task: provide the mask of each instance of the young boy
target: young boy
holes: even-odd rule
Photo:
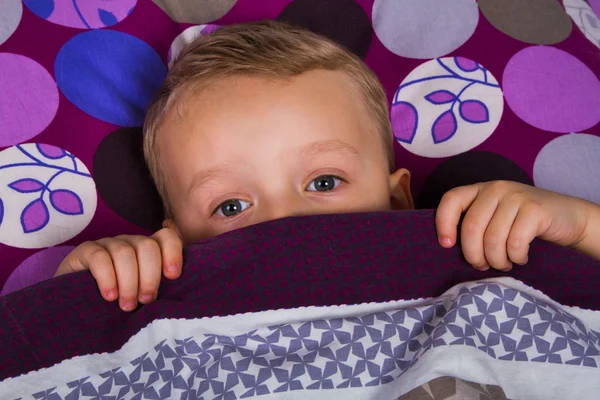
[[[303,30],[273,22],[261,22],[225,27],[189,44],[170,71],[156,101],[150,107],[144,127],[144,150],[147,163],[163,200],[166,212],[165,228],[150,236],[120,236],[81,244],[63,261],[56,275],[89,269],[95,278],[103,297],[110,302],[118,298],[121,309],[129,311],[156,299],[161,273],[173,280],[181,275],[183,246],[229,231],[272,219],[302,215],[413,209],[409,172],[404,169],[394,170],[393,136],[390,124],[386,96],[377,78],[358,58],[326,39]],[[465,257],[475,268],[510,270],[512,263],[525,264],[530,242],[536,237],[572,247],[600,259],[600,207],[585,201],[510,182],[492,182],[458,188],[445,195],[437,211],[436,223],[440,244],[449,248],[457,242],[457,225],[462,212],[467,211],[461,230],[462,246]]]

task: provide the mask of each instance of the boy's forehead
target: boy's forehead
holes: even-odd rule
[[[196,131],[199,125],[206,134],[212,132],[211,125],[238,122],[236,117],[240,114],[247,118],[260,119],[261,115],[248,115],[241,109],[250,107],[260,109],[261,104],[267,108],[279,107],[284,104],[297,103],[307,105],[307,113],[320,114],[332,114],[351,119],[360,119],[370,124],[374,121],[367,111],[365,100],[356,86],[345,72],[334,70],[313,70],[291,77],[252,75],[239,75],[192,83],[189,87],[182,91],[171,109],[167,112],[161,128],[170,138],[174,134],[179,136]],[[327,108],[310,107],[311,104],[324,106]]]

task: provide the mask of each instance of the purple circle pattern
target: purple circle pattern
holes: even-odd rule
[[[50,74],[40,64],[29,58],[18,54],[0,53],[0,147],[14,145],[29,140],[43,131],[54,118],[58,109],[59,99],[57,86]]]
[[[25,259],[12,273],[0,291],[0,296],[8,294],[34,284],[41,281],[49,279],[53,277],[62,261],[75,247],[71,246],[56,246],[40,251]]]
[[[600,122],[600,82],[594,73],[582,62],[567,52],[553,47],[541,46],[533,46],[522,50],[513,56],[506,66],[503,77],[503,89],[508,105],[521,119],[535,127],[551,132],[568,133],[586,130]]]

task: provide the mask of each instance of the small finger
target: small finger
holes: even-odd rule
[[[164,228],[154,234],[152,237],[159,244],[162,256],[163,275],[169,279],[176,279],[181,275],[183,260],[183,242],[175,230],[168,228]]]
[[[439,242],[443,247],[450,248],[456,243],[457,237],[457,227],[463,212],[469,208],[479,193],[480,185],[471,185],[456,188],[446,193],[442,198],[436,212],[436,228]]]
[[[113,239],[103,239],[97,242],[109,251],[115,270],[117,281],[119,296],[119,304],[122,310],[127,311],[133,311],[137,306],[138,282],[138,265],[135,251],[130,244],[121,240]]]
[[[162,261],[161,250],[157,242],[150,238],[142,236],[126,236],[123,240],[127,241],[135,250],[138,266],[138,301],[143,304],[147,304],[153,301],[156,297],[160,283],[162,271]]]
[[[535,207],[525,206],[519,211],[507,240],[507,250],[509,259],[516,264],[523,265],[528,262],[528,255],[530,244],[537,235],[540,227],[540,217],[539,213]]]
[[[519,211],[519,204],[511,201],[501,201],[492,217],[484,235],[484,253],[488,264],[495,269],[504,271],[508,271],[512,268],[512,264],[508,257],[507,248],[507,241],[515,220]]]

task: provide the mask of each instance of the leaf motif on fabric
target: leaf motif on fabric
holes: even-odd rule
[[[58,147],[52,145],[44,144],[36,144],[36,148],[40,153],[41,154],[47,158],[52,159],[59,159],[65,156],[66,152],[62,149]]]
[[[462,57],[455,57],[454,60],[458,68],[466,72],[472,72],[478,69],[480,65],[476,62],[472,60]]]
[[[478,100],[465,100],[460,104],[459,111],[461,116],[465,121],[476,124],[488,122],[489,120],[489,111],[486,105],[482,102]]]
[[[44,228],[47,224],[49,220],[49,214],[48,209],[45,203],[42,199],[38,198],[33,201],[26,206],[23,211],[21,215],[21,223],[24,233],[31,233],[36,232]]]
[[[433,139],[436,144],[444,142],[448,140],[453,137],[457,130],[457,121],[455,115],[451,109],[440,115],[432,125],[432,135]]]
[[[109,27],[113,25],[115,25],[119,22],[115,15],[112,12],[101,9],[98,9],[98,12],[100,20],[101,20],[105,27]]]
[[[392,125],[394,128],[394,136],[398,141],[410,144],[414,139],[418,125],[418,113],[415,107],[411,103],[402,101],[393,105],[391,113]]]
[[[44,189],[45,185],[41,182],[35,179],[31,178],[24,178],[13,182],[8,185],[10,188],[20,193],[29,193],[38,192]]]
[[[69,190],[63,189],[59,189],[51,192],[49,198],[50,196],[50,202],[54,209],[61,213],[68,215],[80,215],[84,213],[83,204],[79,196],[75,193]]]
[[[456,98],[455,94],[447,90],[439,90],[430,93],[424,97],[429,102],[436,105],[441,104],[445,104],[453,102]]]

